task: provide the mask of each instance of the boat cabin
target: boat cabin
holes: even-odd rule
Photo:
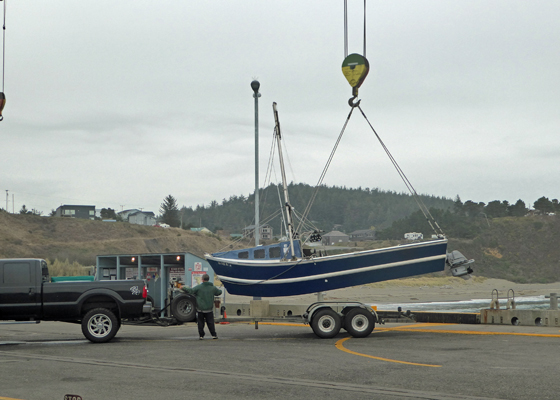
[[[286,241],[270,245],[253,247],[239,250],[233,250],[211,254],[216,257],[239,260],[273,260],[292,259],[292,253],[290,249],[290,241]],[[294,240],[295,256],[297,258],[301,258],[302,254],[301,245],[299,240]]]

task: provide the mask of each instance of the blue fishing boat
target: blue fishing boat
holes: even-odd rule
[[[385,248],[325,256],[303,255],[300,240],[293,240],[294,250],[292,258],[291,242],[282,242],[278,244],[224,252],[207,255],[206,258],[230,294],[263,297],[275,297],[296,295],[319,292],[440,271],[445,269],[447,254],[447,239],[442,239]]]
[[[469,265],[475,260],[468,260],[457,251],[447,254],[447,239],[442,235],[436,235],[437,239],[377,249],[330,255],[304,248],[293,227],[292,208],[290,204],[283,162],[280,127],[275,103],[274,102],[275,132],[283,183],[288,240],[276,244],[214,253],[205,256],[211,266],[230,294],[260,297],[275,297],[307,294],[441,271],[445,269],[446,264],[450,267],[454,276],[461,276],[473,272]]]

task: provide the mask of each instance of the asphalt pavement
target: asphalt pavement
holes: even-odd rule
[[[79,325],[56,322],[29,325],[0,325],[0,399],[45,400],[63,400],[66,394],[80,395],[84,400],[189,398],[200,399],[311,399],[317,398],[394,400],[399,399],[559,399],[560,383],[557,378],[560,338],[559,328],[439,324],[379,324],[369,337],[362,339],[352,338],[344,330],[334,339],[318,339],[308,326],[298,325],[259,324],[259,330],[249,323],[234,323],[217,326],[219,340],[199,340],[195,323],[166,327],[143,325],[124,325],[112,342],[94,345],[83,338]]]

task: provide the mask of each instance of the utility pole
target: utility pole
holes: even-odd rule
[[[256,79],[251,82],[251,87],[254,92],[253,96],[255,105],[254,104],[255,112],[255,228],[254,232],[255,242],[255,246],[259,246],[260,242],[260,231],[259,208],[259,157],[258,134],[258,98],[262,96],[259,92],[260,84]],[[254,296],[253,299],[256,300],[261,300],[261,296]]]
[[[8,195],[9,190],[6,190],[6,209],[5,207],[6,212],[9,212],[8,208],[8,204],[9,194]]]
[[[256,79],[251,82],[251,87],[254,92],[253,96],[255,100],[255,106],[254,104],[255,112],[255,228],[254,232],[255,242],[255,246],[259,246],[260,242],[260,231],[259,208],[259,162],[258,129],[258,98],[262,96],[259,92],[260,84]]]

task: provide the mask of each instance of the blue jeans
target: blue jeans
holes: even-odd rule
[[[215,325],[214,319],[213,312],[197,312],[197,320],[199,336],[204,338],[205,334],[204,330],[205,320],[211,335],[214,337],[216,336]]]

